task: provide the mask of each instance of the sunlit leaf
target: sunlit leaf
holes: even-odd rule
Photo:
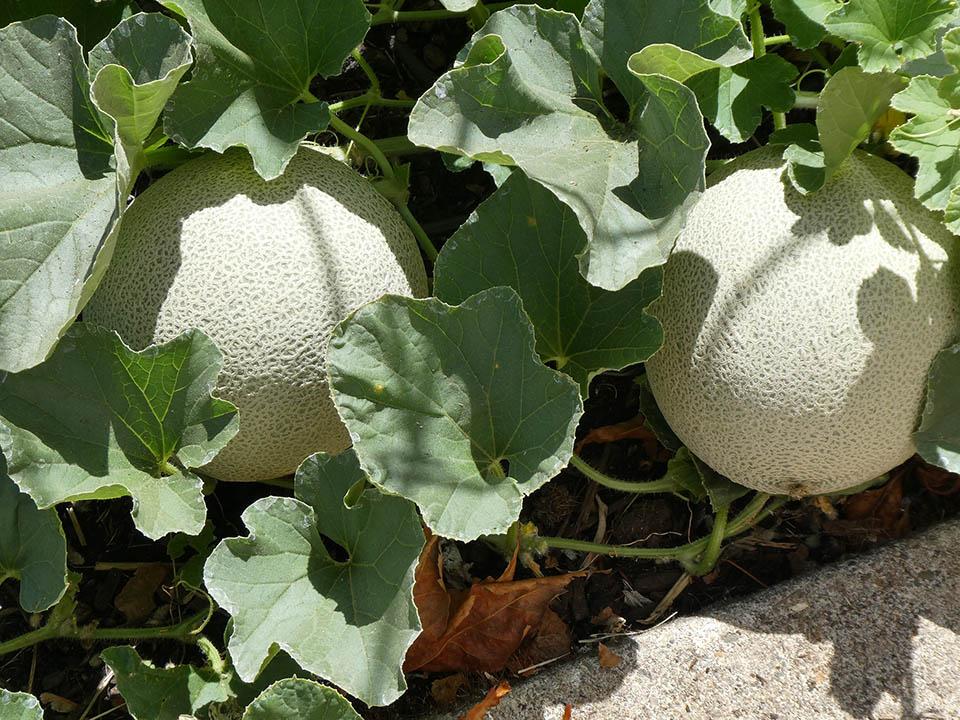
[[[296,718],[300,720],[361,720],[361,716],[354,710],[348,701],[333,689],[312,681],[298,678],[290,678],[278,682],[268,688],[251,703],[243,714],[242,720],[282,720],[288,718]]]

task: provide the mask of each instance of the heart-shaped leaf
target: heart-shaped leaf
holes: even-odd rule
[[[207,464],[236,432],[238,425],[235,406],[211,396],[222,356],[212,342],[196,329],[167,342],[136,353],[125,346],[116,334],[86,323],[76,323],[65,335],[51,357],[40,366],[6,377],[0,385],[0,441],[11,478],[43,508],[68,500],[113,498],[130,495],[134,501],[133,517],[139,530],[152,539],[177,530],[196,535],[204,527],[205,511],[200,478],[186,470]]]
[[[361,716],[353,709],[349,702],[334,690],[313,681],[297,678],[288,678],[280,681],[269,687],[249,705],[241,720],[278,720],[282,718],[296,718],[300,720],[361,720]]]
[[[47,610],[59,601],[67,588],[66,539],[56,510],[39,510],[31,498],[21,492],[3,470],[0,474],[0,583],[9,578],[20,579],[20,606],[28,612],[39,612]]]
[[[0,688],[0,716],[5,720],[43,720],[43,709],[37,699],[28,693],[12,692]]]
[[[352,437],[357,455],[372,482],[388,492],[415,501],[434,533],[463,540],[505,532],[518,517],[523,497],[549,481],[567,464],[573,449],[573,433],[582,410],[578,386],[564,375],[543,366],[536,353],[534,332],[514,289],[499,287],[483,291],[453,308],[437,300],[387,296],[356,311],[334,331],[327,355],[334,399]]]
[[[190,80],[177,89],[165,114],[165,128],[168,135],[187,147],[206,147],[222,153],[231,146],[245,146],[251,153],[256,171],[267,180],[280,176],[304,136],[325,129],[329,118],[326,102],[317,102],[309,91],[312,78],[337,74],[349,53],[363,40],[371,20],[361,0],[272,0],[268,8],[259,0],[161,0],[166,7],[187,15],[197,46],[197,62]]]
[[[591,377],[607,369],[617,369],[646,360],[662,343],[662,331],[658,321],[642,310],[660,294],[661,269],[651,268],[616,293],[590,285],[579,273],[577,258],[587,239],[572,210],[546,189],[516,170],[505,182],[444,245],[435,267],[435,293],[440,300],[455,305],[480,291],[497,286],[508,286],[517,291],[534,326],[538,353],[542,360],[565,372],[580,384],[581,394],[586,397]]]
[[[332,682],[371,706],[389,704],[407,689],[401,669],[404,655],[421,629],[412,598],[414,569],[425,539],[414,506],[399,498],[383,495],[371,488],[347,508],[343,500],[349,490],[366,479],[352,450],[333,457],[318,455],[308,458],[296,472],[296,499],[272,497],[257,501],[242,514],[250,536],[223,540],[209,557],[204,572],[205,584],[214,598],[234,619],[228,647],[239,677],[252,682],[268,659],[281,648],[306,670]],[[332,557],[325,543],[338,547],[343,556]]]

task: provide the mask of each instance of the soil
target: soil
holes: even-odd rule
[[[599,557],[592,560],[590,576],[573,582],[551,607],[572,632],[573,646],[598,634],[641,626],[669,613],[693,613],[713,603],[761,589],[818,565],[920,529],[960,511],[959,479],[911,459],[881,488],[825,506],[809,501],[792,503],[728,547],[715,571],[693,583],[658,615],[654,612],[683,573],[678,566]],[[70,570],[80,574],[77,621],[107,627],[171,624],[205,607],[205,599],[183,587],[172,587],[161,579],[136,623],[130,621],[131,608],[118,599],[140,565],[170,566],[166,542],[149,542],[132,527],[129,500],[109,502],[81,502],[59,509],[69,543]],[[526,500],[522,517],[547,534],[593,540],[605,512],[604,541],[662,548],[708,534],[711,517],[707,507],[669,496],[634,497],[597,486],[573,470],[568,470]],[[0,659],[0,687],[33,691],[45,701],[50,718],[129,718],[99,656],[102,647],[76,641],[53,641]],[[465,22],[382,25],[370,31],[362,53],[377,72],[385,96],[417,98],[448,67],[471,33]],[[495,188],[489,175],[477,166],[453,173],[437,153],[416,153],[403,158],[411,164],[410,209],[439,247]],[[656,479],[663,473],[669,454],[648,436],[585,445],[581,456],[593,466],[616,477],[632,480]],[[638,419],[640,366],[598,377],[592,383],[579,438],[594,429]],[[254,499],[286,491],[266,485],[221,484],[207,500],[215,538],[246,534],[239,515]],[[391,709],[359,709],[370,720],[418,716],[438,709],[430,691],[437,676],[411,675],[409,692]],[[15,582],[0,586],[0,638],[10,638],[29,630],[41,620],[18,610]],[[340,77],[317,84],[313,93],[336,102],[364,92],[368,84],[360,67],[351,59]],[[460,553],[476,578],[500,575],[507,561],[481,541],[461,546]],[[197,650],[173,641],[138,643],[139,652],[160,667],[166,663],[203,662]],[[372,109],[363,120],[362,131],[375,139],[405,134],[405,113]],[[555,552],[540,562],[547,574],[582,568],[583,554]],[[744,151],[715,137],[711,158],[729,157]],[[206,634],[221,639],[227,615],[217,612]],[[467,685],[490,687],[494,678],[480,673],[467,677]],[[405,9],[436,7],[432,1],[408,2]],[[360,122],[359,110],[344,117],[349,122]],[[336,142],[332,136],[320,135],[319,142]],[[530,570],[522,568],[518,577],[531,577]]]

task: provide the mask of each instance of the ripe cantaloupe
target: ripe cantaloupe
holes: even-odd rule
[[[354,309],[387,293],[421,296],[427,294],[427,279],[416,241],[396,210],[360,175],[320,151],[303,146],[280,178],[268,182],[256,175],[247,152],[236,150],[202,156],[163,176],[134,201],[123,219],[114,257],[101,284],[84,311],[84,319],[115,330],[135,349],[171,339],[188,328],[199,328],[214,340],[224,357],[215,393],[239,407],[240,431],[204,471],[217,479],[233,481],[262,481],[292,473],[306,456],[318,451],[337,452],[349,446],[349,437],[337,414],[326,383],[325,357],[328,338],[335,325]]]
[[[739,158],[717,174],[690,214],[666,265],[663,295],[649,310],[664,324],[665,344],[646,364],[650,385],[664,415],[679,438],[711,467],[738,483],[764,492],[800,496],[842,491],[874,479],[909,458],[914,452],[912,437],[922,407],[928,370],[934,355],[960,333],[956,238],[914,198],[912,178],[890,163],[858,150],[820,191],[804,197],[782,179],[784,165],[779,148],[763,148]]]

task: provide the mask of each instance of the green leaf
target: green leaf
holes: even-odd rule
[[[862,68],[869,73],[884,70],[898,70],[903,62],[928,56],[936,51],[936,38],[938,27],[953,17],[956,7],[954,0],[860,0],[856,2],[848,2],[826,18],[825,25],[829,32],[842,38],[860,44],[859,58]]]
[[[94,79],[91,86],[91,95],[99,110],[108,116],[110,124],[114,126],[119,145],[125,150],[132,177],[143,163],[142,145],[154,129],[161,112],[180,80],[192,63],[191,51],[192,39],[175,21],[158,13],[139,13],[122,22],[89,53],[89,72]]]
[[[20,606],[28,612],[42,612],[57,604],[67,588],[66,541],[56,510],[39,510],[31,498],[21,493],[3,469],[0,475],[0,583],[9,578],[19,579],[20,583]]]
[[[371,20],[361,0],[272,0],[267,11],[260,0],[161,0],[166,7],[176,6],[188,18],[197,47],[197,61],[191,79],[176,90],[164,116],[165,133],[189,148],[206,147],[221,153],[231,146],[245,146],[251,153],[256,171],[267,180],[280,176],[304,136],[324,130],[330,118],[326,102],[316,102],[309,93],[310,82],[316,75],[329,76],[338,74],[347,55],[363,40]]]
[[[355,312],[334,331],[328,350],[328,366],[334,398],[364,469],[378,487],[416,502],[431,529],[442,536],[464,540],[503,532],[518,518],[523,498],[544,484],[564,467],[572,454],[574,430],[582,411],[578,385],[565,376],[542,365],[535,351],[533,330],[514,289],[499,287],[482,291],[453,308],[435,299],[418,300],[390,295]]]
[[[309,680],[292,678],[282,680],[268,688],[249,705],[241,720],[285,720],[289,718],[298,718],[298,720],[361,720],[361,716],[353,709],[349,702],[334,690]]]
[[[740,485],[713,470],[708,465],[691,453],[688,454],[700,476],[701,482],[706,493],[710,500],[711,506],[715,513],[727,508],[736,500],[751,492],[749,488]]]
[[[119,692],[126,703],[127,712],[136,720],[178,720],[181,716],[193,714],[213,702],[225,702],[230,698],[229,678],[222,677],[210,668],[198,668],[188,664],[165,668],[157,668],[151,663],[143,660],[134,648],[129,646],[115,646],[102,651],[101,657],[114,674]]]
[[[789,125],[784,129],[773,132],[768,140],[770,145],[787,145],[783,157],[788,162],[787,169],[789,180],[796,190],[803,194],[814,192],[823,186],[826,181],[827,173],[824,155],[820,142],[817,127],[812,124],[805,123]]]
[[[747,0],[708,0],[709,7],[716,13],[730,17],[739,21],[742,16],[746,13],[748,4]]]
[[[631,56],[628,62],[630,71],[640,76],[646,73],[662,74],[685,84],[695,93],[700,109],[723,136],[732,142],[740,143],[752,136],[762,120],[762,108],[766,107],[776,112],[785,112],[793,107],[795,95],[791,85],[797,74],[796,68],[781,57],[770,54],[727,67],[675,46],[658,44],[649,46]]]
[[[196,329],[166,343],[135,352],[127,348],[115,333],[81,322],[69,329],[51,357],[38,367],[8,376],[0,386],[0,444],[7,459],[10,477],[43,508],[65,501],[131,496],[134,501],[133,516],[138,529],[152,539],[177,530],[196,535],[204,527],[205,513],[201,479],[186,470],[170,467],[173,460],[187,469],[207,464],[237,431],[236,408],[211,396],[222,356],[210,340]]]
[[[771,7],[777,20],[783,24],[790,35],[792,44],[801,50],[816,47],[827,35],[825,24],[828,16],[843,5],[837,0],[771,0]]]
[[[495,13],[460,55],[457,65],[420,98],[410,117],[409,134],[414,143],[479,160],[518,167],[573,209],[589,240],[580,262],[581,271],[592,284],[611,290],[619,289],[640,275],[645,268],[661,264],[676,237],[686,196],[702,187],[702,152],[707,141],[692,94],[663,79],[634,77],[626,68],[627,57],[645,43],[668,40],[696,45],[700,52],[739,57],[742,31],[721,33],[715,28],[738,28],[737,22],[711,12],[704,2],[679,2],[664,7],[664,16],[703,21],[703,32],[659,21],[647,22],[627,0],[612,0],[588,6],[582,28],[573,15],[521,5]],[[614,79],[631,104],[628,118],[617,120],[605,106],[601,78],[604,74]]]
[[[644,374],[634,381],[638,386],[640,411],[644,418],[644,425],[653,432],[660,444],[668,450],[677,452],[684,447],[668,424],[662,413],[650,388],[648,377]]]
[[[828,177],[833,174],[861,142],[868,138],[875,123],[889,108],[890,100],[895,93],[903,89],[906,80],[890,72],[868,73],[857,67],[845,67],[830,77],[820,94],[816,119],[820,144],[824,154],[824,161]]]
[[[0,716],[5,720],[43,720],[43,710],[38,700],[30,694],[21,692],[11,692],[0,688]]]
[[[477,6],[478,0],[440,0],[441,5],[447,10],[455,12],[463,12],[471,9]]]
[[[306,670],[332,682],[369,705],[386,705],[401,695],[406,687],[401,667],[405,653],[421,629],[412,597],[413,573],[425,539],[413,504],[369,489],[349,508],[343,503],[347,491],[365,477],[352,450],[333,457],[315,455],[303,462],[296,474],[296,498],[265,497],[247,508],[242,517],[251,535],[222,541],[210,556],[205,569],[205,582],[212,596],[233,617],[233,632],[227,644],[239,677],[251,682],[268,659],[281,648]],[[325,538],[342,549],[345,559],[331,557],[324,543]]]
[[[117,180],[113,168],[113,148],[88,97],[88,76],[74,28],[64,21],[47,15],[0,29],[0,192],[0,369],[16,372],[37,364],[47,356],[66,327],[72,322],[96,281],[96,259],[107,260],[113,241],[112,230],[119,215]],[[126,189],[119,194],[126,200]]]
[[[11,23],[45,15],[52,15],[65,19],[76,28],[80,43],[84,48],[89,49],[106,36],[110,30],[126,17],[132,14],[129,2],[125,0],[4,0],[0,5],[0,28]]]
[[[590,285],[578,272],[577,256],[587,239],[573,212],[548,191],[517,170],[506,181],[444,245],[435,267],[435,296],[448,304],[459,304],[475,293],[496,286],[508,286],[516,290],[535,329],[537,350],[543,362],[551,362],[579,383],[582,395],[586,397],[591,377],[604,370],[620,368],[646,360],[662,343],[662,330],[657,320],[642,310],[660,294],[661,269],[653,267],[619,291],[612,292]]]
[[[941,350],[935,358],[929,371],[925,404],[919,428],[914,434],[917,451],[926,461],[939,466],[951,472],[960,473],[960,344]]]
[[[955,73],[943,78],[922,75],[912,78],[905,89],[893,96],[891,106],[913,116],[909,121],[893,130],[889,139],[894,148],[917,158],[919,163],[915,187],[915,195],[927,207],[934,210],[950,210],[952,220],[949,226],[956,233],[960,228],[954,217],[954,207],[951,203],[953,189],[960,185],[960,93],[956,90],[960,84],[960,74]],[[960,62],[960,27],[945,34],[943,45],[948,60],[955,66]]]
[[[695,501],[701,501],[707,497],[707,491],[700,471],[693,456],[685,446],[679,448],[673,458],[668,461],[667,470],[663,479],[671,479],[681,491],[680,494]]]
[[[910,76],[931,75],[942,77],[955,73],[956,69],[947,59],[942,46],[944,36],[951,30],[960,26],[960,12],[953,18],[939,27],[937,31],[936,42],[937,51],[925,57],[907,62],[902,66],[902,71]]]

